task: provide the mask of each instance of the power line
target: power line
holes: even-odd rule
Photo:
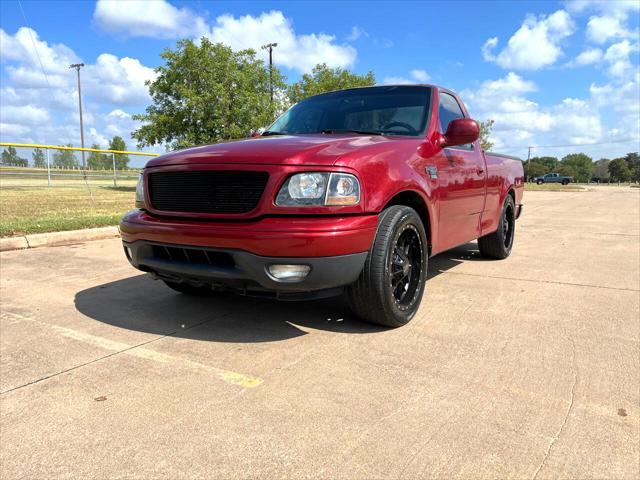
[[[18,0],[18,4],[25,22],[29,31],[29,35],[35,52],[39,62],[41,69],[46,81],[48,87],[51,88],[49,80],[45,70],[39,53],[37,47],[35,40],[33,36],[33,30],[30,25],[28,21],[21,2],[22,1]]]

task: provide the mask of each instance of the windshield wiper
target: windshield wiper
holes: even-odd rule
[[[271,131],[267,130],[262,133],[261,136],[265,136],[280,135],[287,135],[287,134],[282,132],[276,131]]]
[[[383,133],[378,131],[368,131],[349,129],[325,129],[321,131],[322,134],[343,133],[353,133],[365,135],[383,135]]]

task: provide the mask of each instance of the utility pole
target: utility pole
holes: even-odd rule
[[[269,51],[269,71],[270,93],[270,98],[272,109],[273,110],[274,89],[273,88],[273,59],[272,55],[273,49],[279,45],[276,43],[269,43],[262,46],[261,45],[261,49]]]
[[[81,148],[85,149],[84,148],[83,118],[82,109],[82,98],[81,91],[80,72],[80,68],[84,67],[84,63],[77,64],[71,64],[68,68],[75,68],[77,72],[78,99],[79,105],[80,132],[81,140]],[[85,152],[86,151],[82,150],[82,165],[84,170],[86,168],[85,157]]]

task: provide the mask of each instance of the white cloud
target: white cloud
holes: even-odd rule
[[[629,75],[635,68],[636,72],[638,67],[637,65],[634,67],[629,58],[632,53],[638,52],[639,48],[638,43],[632,44],[627,40],[611,45],[606,51],[603,58],[609,63],[609,67],[608,72],[611,76],[623,78]]]
[[[632,38],[637,37],[637,32],[632,32],[626,28],[625,24],[626,20],[626,15],[620,16],[610,16],[607,15],[603,16],[591,16],[587,25],[587,38],[593,42],[601,44],[606,43],[608,40],[618,38]]]
[[[553,105],[541,105],[526,96],[536,91],[536,85],[512,73],[502,78],[483,82],[478,88],[463,90],[460,95],[466,103],[472,116],[480,120],[493,119],[495,123],[492,139],[495,143],[495,150],[526,155],[526,149],[513,148],[529,145],[553,145],[598,143],[613,140],[632,140],[629,144],[618,145],[620,149],[628,148],[640,139],[638,120],[640,112],[638,100],[640,93],[637,79],[622,83],[614,82],[601,85],[592,84],[588,96],[584,98],[568,97]],[[595,156],[611,156],[611,145],[580,147],[582,151],[590,152]],[[562,155],[576,148],[533,151],[534,155],[547,153],[555,155]],[[616,119],[609,126],[604,122],[605,114]]]
[[[430,79],[430,75],[424,70],[420,69],[413,69],[415,70],[411,70],[410,74],[411,78],[415,79],[417,81],[422,82],[426,82]]]
[[[399,85],[420,84],[425,83],[429,81],[431,77],[425,70],[419,69],[414,69],[409,72],[409,78],[400,76],[393,76],[385,77],[382,83],[386,85]]]
[[[205,36],[216,42],[221,42],[237,50],[250,48],[256,50],[263,60],[267,58],[266,52],[260,50],[261,45],[274,42],[279,44],[274,51],[274,63],[304,73],[310,72],[316,64],[325,63],[331,67],[349,67],[355,63],[357,55],[355,48],[348,44],[338,44],[334,35],[323,33],[296,34],[291,20],[285,17],[281,11],[264,12],[257,16],[248,15],[236,17],[229,14],[219,15],[211,25],[202,17],[185,8],[179,9],[165,0],[157,0],[152,2],[138,1],[99,0],[94,11],[94,19],[98,25],[109,32],[122,34],[133,37],[169,38],[188,38],[197,39]],[[347,40],[354,40],[367,35],[366,31],[354,26]]]
[[[493,53],[499,42],[498,38],[494,37],[487,40],[482,48],[483,57],[488,61],[493,62],[506,69],[537,70],[555,63],[563,54],[561,46],[562,40],[574,33],[574,24],[566,10],[559,10],[548,16],[528,16],[520,27],[508,41],[507,46],[497,54]]]
[[[119,59],[114,55],[105,53],[98,56],[95,64],[88,66],[83,74],[87,85],[87,93],[91,94],[98,100],[117,105],[142,105],[148,103],[150,99],[145,81],[156,79],[156,74],[154,70],[141,64],[139,60],[127,57]]]
[[[28,105],[16,106],[10,106],[12,105],[3,106],[0,112],[0,118],[2,122],[17,124],[39,124],[48,122],[50,119],[48,112],[44,109],[36,106],[26,104]]]
[[[183,37],[198,37],[207,31],[205,20],[196,15],[188,9],[175,7],[165,0],[150,1],[146,0],[97,0],[93,17],[94,21],[104,30],[112,33],[116,33],[131,37],[146,37],[171,39]]]
[[[368,37],[370,35],[362,28],[357,26],[353,26],[350,33],[346,38],[347,41],[355,41],[359,39],[364,37]]]
[[[587,65],[596,64],[600,62],[603,57],[603,53],[601,49],[597,48],[593,48],[585,50],[579,54],[573,62],[571,62],[571,66],[583,66]]]
[[[212,41],[225,43],[235,49],[258,49],[261,45],[272,42],[279,43],[274,52],[274,63],[280,65],[306,73],[311,71],[314,66],[320,63],[325,63],[331,67],[347,67],[354,64],[357,56],[356,50],[348,44],[342,45],[335,44],[335,36],[322,33],[314,34],[297,35],[293,28],[292,22],[279,11],[272,11],[267,13],[263,13],[256,17],[249,15],[238,17],[226,14],[218,16],[208,36]]]

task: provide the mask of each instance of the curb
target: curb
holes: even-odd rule
[[[5,238],[0,238],[0,252],[14,250],[34,248],[46,246],[57,246],[96,240],[119,237],[120,236],[118,227],[114,226],[104,227],[69,231],[53,232]]]

